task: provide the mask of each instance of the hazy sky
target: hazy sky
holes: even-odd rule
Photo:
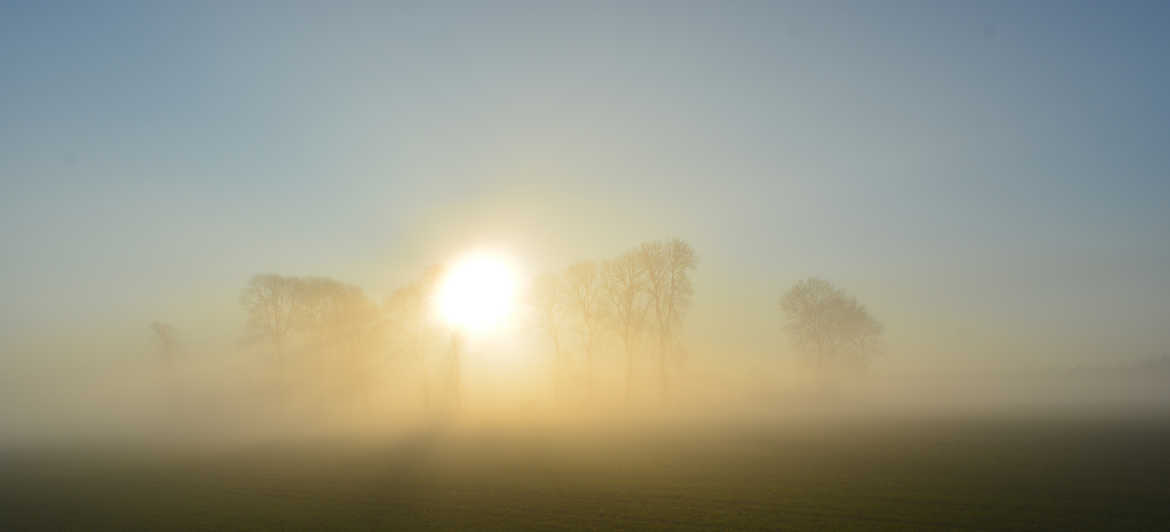
[[[5,3],[0,10],[0,314],[8,346],[58,330],[84,337],[104,330],[146,337],[145,322],[161,318],[187,330],[230,332],[240,324],[237,291],[255,272],[328,275],[359,284],[379,298],[422,268],[470,246],[493,245],[514,251],[532,271],[615,254],[639,241],[676,235],[689,240],[702,256],[692,334],[745,338],[774,336],[777,297],[792,281],[822,275],[858,295],[885,321],[895,353],[925,359],[1126,356],[1168,352],[1170,312],[1170,11],[1157,4],[911,2],[814,3],[722,9],[623,7],[360,7],[203,7],[85,3],[65,8]],[[752,315],[729,326],[716,318],[741,307]]]

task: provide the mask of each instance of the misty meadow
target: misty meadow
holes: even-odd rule
[[[1170,527],[1170,197],[1168,9],[1149,3],[766,3],[753,5],[260,3],[167,5],[99,2],[0,5],[0,462],[0,530],[513,530],[524,529],[841,530],[1160,530]]]

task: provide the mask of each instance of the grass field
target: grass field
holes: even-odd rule
[[[390,529],[654,529],[1071,530],[1100,529],[1166,530],[1170,525],[1170,417],[1103,416],[1074,418],[1011,416],[969,418],[935,416],[893,421],[709,428],[610,429],[596,434],[435,427],[379,442],[309,441],[193,451],[117,448],[7,450],[0,463],[0,528],[7,530],[367,530]]]

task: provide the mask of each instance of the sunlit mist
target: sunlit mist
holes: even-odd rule
[[[1070,2],[555,2],[123,2],[0,2],[0,530],[1096,530],[1170,530],[1170,48],[1170,1]]]

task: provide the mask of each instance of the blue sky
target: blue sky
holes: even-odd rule
[[[1170,77],[1168,9],[1156,3],[862,3],[746,5],[733,8],[633,7],[319,6],[39,5],[7,3],[0,7],[0,272],[6,339],[72,331],[120,330],[133,337],[153,318],[194,329],[227,332],[238,323],[237,291],[254,272],[332,275],[383,295],[425,265],[484,242],[512,248],[535,271],[615,253],[642,240],[678,235],[691,241],[703,257],[694,333],[768,338],[775,322],[775,299],[795,279],[820,274],[857,294],[883,317],[894,344],[917,357],[1106,357],[1167,351],[1170,304]],[[717,317],[744,308],[753,318],[735,320],[752,333],[731,332]]]

